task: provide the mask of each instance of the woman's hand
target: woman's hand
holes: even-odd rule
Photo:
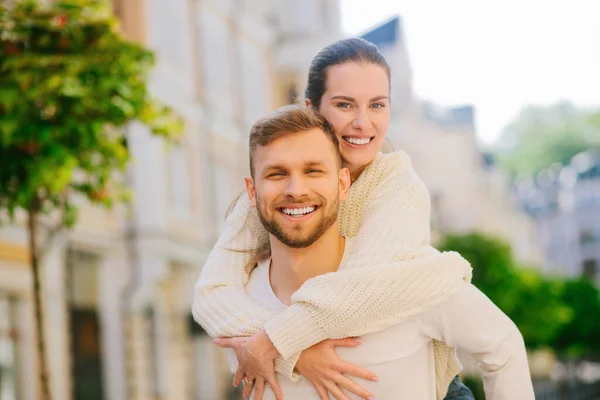
[[[231,348],[235,351],[238,362],[238,367],[234,376],[233,384],[236,388],[244,381],[244,388],[242,392],[244,399],[249,399],[253,389],[255,390],[255,400],[261,400],[267,383],[271,386],[277,400],[282,400],[283,396],[275,375],[274,359],[278,354],[275,348],[270,341],[264,331],[262,331],[251,337],[225,338],[218,338],[213,341],[222,348]]]
[[[335,347],[339,346],[350,347],[355,347],[361,343],[360,338],[344,338],[346,339],[325,340],[303,351],[296,365],[298,372],[313,384],[321,400],[329,400],[328,392],[332,394],[337,400],[351,400],[343,393],[342,388],[359,396],[365,399],[374,399],[373,394],[351,380],[345,375],[349,375],[373,381],[378,381],[377,376],[371,372],[365,369],[339,359],[335,351]]]

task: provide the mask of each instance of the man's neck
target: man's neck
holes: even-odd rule
[[[342,259],[345,247],[345,239],[339,235],[337,224],[334,224],[315,242],[311,246],[304,248],[290,248],[271,236],[272,263],[269,274],[272,289],[283,304],[291,305],[291,295],[307,280],[316,276],[337,270]]]

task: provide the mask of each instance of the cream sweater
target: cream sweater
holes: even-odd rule
[[[486,400],[534,400],[534,394],[523,339],[515,324],[484,295],[471,284],[463,281],[457,292],[447,300],[428,310],[408,318],[403,322],[380,331],[364,335],[360,346],[352,348],[336,348],[337,355],[345,361],[366,368],[378,376],[379,382],[361,380],[360,384],[377,399],[390,400],[436,400],[436,394],[433,340],[439,340],[457,347],[473,356],[482,374]],[[245,291],[261,306],[279,313],[287,308],[276,295],[271,286],[270,270],[275,267],[268,259],[260,262],[252,272]],[[295,382],[278,375],[278,380],[285,400],[308,400],[320,398],[311,383],[302,377]],[[238,364],[233,349],[226,349],[232,371],[236,371]],[[276,400],[272,390],[267,386],[262,400]],[[352,240],[347,239],[345,249],[347,255],[353,244]],[[348,398],[357,400],[362,398],[344,390]]]
[[[361,335],[382,330],[445,301],[457,291],[463,281],[471,282],[471,266],[458,254],[453,252],[441,253],[430,246],[430,208],[428,190],[416,174],[406,153],[398,152],[378,156],[351,187],[349,198],[341,204],[338,219],[341,234],[354,239],[355,245],[337,272],[318,276],[307,281],[292,297],[293,305],[277,315],[257,305],[244,291],[249,275],[244,266],[250,261],[251,254],[240,250],[254,249],[269,239],[260,222],[255,209],[251,208],[246,197],[242,196],[227,219],[225,229],[207,260],[195,288],[192,310],[195,319],[214,337],[249,336],[264,328],[281,355],[275,362],[278,372],[293,378],[293,368],[301,351],[325,339]],[[460,369],[454,350],[441,342],[434,341],[437,398],[443,400],[450,382]]]

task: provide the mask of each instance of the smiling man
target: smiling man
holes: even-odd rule
[[[253,126],[250,136],[250,158],[251,176],[246,178],[246,187],[251,206],[256,207],[261,222],[269,234],[269,246],[249,266],[252,271],[246,286],[246,293],[262,307],[276,313],[283,311],[292,304],[292,296],[307,280],[324,274],[336,272],[354,246],[354,239],[340,236],[337,218],[340,203],[348,197],[350,185],[349,171],[342,167],[339,145],[330,125],[319,115],[309,109],[285,107],[261,119]],[[357,378],[356,382],[369,392],[368,398],[389,399],[436,399],[436,377],[433,340],[437,340],[464,349],[476,357],[482,370],[488,398],[495,399],[515,398],[532,400],[533,394],[524,345],[518,329],[496,306],[472,285],[465,281],[448,299],[389,328],[363,336],[360,346],[353,348],[337,348],[340,359],[371,371],[378,379],[369,380]],[[278,374],[279,386],[273,381],[286,400],[330,398],[326,392],[317,392],[309,380],[302,378],[294,381]],[[276,398],[273,392],[262,380],[245,377],[246,385],[254,387],[256,398]],[[363,282],[356,280],[354,290],[357,294],[364,286]],[[359,398],[344,389],[344,396],[354,399]],[[233,356],[232,369],[237,368]]]

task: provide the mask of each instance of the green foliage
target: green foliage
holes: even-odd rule
[[[600,112],[590,112],[579,110],[568,103],[560,103],[549,107],[528,107],[505,129],[498,144],[497,156],[501,166],[513,175],[521,175],[530,176],[555,163],[568,164],[572,157],[581,152],[590,149],[600,149]]]
[[[531,349],[544,346],[550,346],[561,350],[584,349],[588,351],[600,351],[599,344],[593,339],[600,337],[600,302],[598,289],[591,283],[583,280],[565,280],[543,277],[538,270],[518,267],[511,256],[509,246],[502,241],[475,233],[462,236],[448,236],[440,246],[440,250],[454,250],[463,255],[473,266],[473,283],[516,323],[523,335],[527,346]]]
[[[566,282],[561,296],[561,300],[572,307],[574,315],[570,322],[563,326],[558,335],[556,342],[556,347],[561,350],[565,351],[570,357],[580,357],[587,354],[591,354],[596,355],[600,354],[600,344],[598,340],[600,337],[600,294],[597,288],[593,282],[585,278],[579,279]]]
[[[7,210],[11,217],[18,208],[50,212],[58,208],[65,211],[65,224],[73,224],[77,215],[71,200],[74,194],[82,194],[93,203],[111,206],[114,201],[126,200],[131,194],[113,178],[116,172],[125,170],[130,156],[123,127],[135,119],[147,125],[154,134],[170,139],[176,137],[182,128],[181,121],[167,108],[154,101],[148,91],[146,82],[154,61],[153,53],[141,46],[124,40],[117,29],[117,22],[111,13],[109,2],[102,0],[58,0],[48,6],[36,1],[25,0],[0,8],[0,209]]]

